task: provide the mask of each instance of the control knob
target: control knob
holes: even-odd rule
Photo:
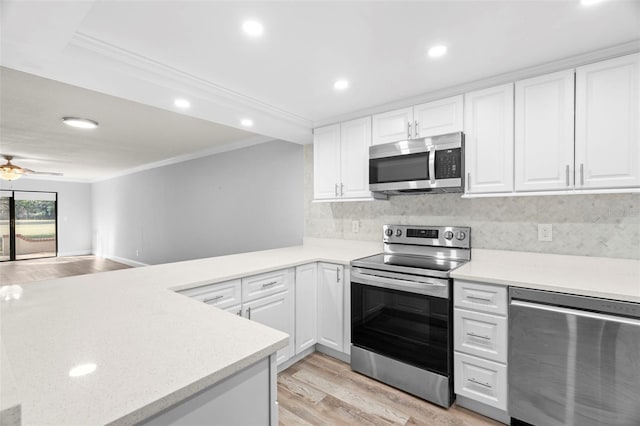
[[[402,231],[403,230],[399,229],[397,230],[396,231],[396,236],[398,237],[402,236]]]
[[[386,235],[390,237],[391,236],[393,235],[393,229],[389,228],[387,228],[385,232]]]
[[[456,238],[457,240],[461,240],[465,239],[466,235],[465,232],[461,231],[459,231],[458,233],[457,231]]]
[[[445,239],[449,240],[453,239],[454,235],[455,234],[451,231],[446,231],[444,234]]]

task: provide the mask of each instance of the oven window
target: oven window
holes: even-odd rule
[[[410,181],[429,180],[428,163],[428,152],[373,159],[369,159],[369,175],[371,184]]]
[[[354,345],[420,368],[444,375],[448,375],[449,351],[449,300],[351,282],[352,341]]]

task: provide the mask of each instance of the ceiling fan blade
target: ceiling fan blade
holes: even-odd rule
[[[53,172],[45,172],[35,171],[28,169],[23,169],[25,173],[26,174],[31,174],[46,175],[59,176],[63,176],[63,173]]]

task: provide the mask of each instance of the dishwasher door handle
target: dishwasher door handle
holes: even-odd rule
[[[581,310],[549,305],[545,305],[517,300],[512,300],[510,305],[521,307],[541,310],[563,314],[568,315],[572,315],[585,318],[589,318],[603,321],[614,322],[622,324],[627,324],[636,326],[640,326],[640,319],[629,318]]]

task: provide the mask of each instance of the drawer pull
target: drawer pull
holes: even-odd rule
[[[491,302],[492,300],[493,299],[481,297],[470,295],[467,296],[468,299],[484,301],[485,302]]]
[[[209,303],[209,302],[218,300],[223,298],[225,296],[223,295],[217,295],[217,296],[210,298],[206,298],[202,301],[205,303]]]
[[[468,381],[482,386],[488,388],[492,388],[492,386],[487,383],[484,383],[477,380],[473,378],[469,378]]]
[[[468,336],[482,339],[486,340],[490,340],[492,339],[488,336],[479,335],[471,332],[466,333]]]
[[[266,288],[274,285],[278,283],[278,281],[271,281],[273,282],[266,283],[262,285],[262,288]]]

